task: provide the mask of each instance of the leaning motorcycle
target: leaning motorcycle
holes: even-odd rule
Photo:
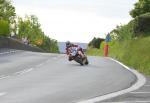
[[[75,61],[81,65],[88,65],[89,63],[86,55],[84,53],[84,57],[81,57],[83,56],[78,53],[78,49],[75,47],[71,49],[69,54],[69,58],[70,60],[74,60]]]

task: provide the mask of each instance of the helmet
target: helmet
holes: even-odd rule
[[[71,46],[71,42],[69,41],[66,42],[66,47],[70,47]]]

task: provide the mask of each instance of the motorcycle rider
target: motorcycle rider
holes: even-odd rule
[[[83,59],[85,56],[82,48],[78,45],[76,45],[72,43],[69,41],[67,41],[66,44],[66,54],[69,55],[68,61],[69,59],[69,61],[73,60],[72,56],[70,56],[70,54],[73,48],[77,48],[77,53],[82,56]]]

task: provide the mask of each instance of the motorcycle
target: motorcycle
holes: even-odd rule
[[[69,55],[69,59],[70,61],[73,60],[80,64],[81,65],[88,65],[89,63],[86,55],[84,54],[83,53],[84,57],[80,54],[79,53],[77,48],[76,47],[72,47],[74,48],[70,49]]]

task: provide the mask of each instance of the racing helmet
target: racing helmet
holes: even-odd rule
[[[66,47],[70,47],[71,46],[71,42],[69,41],[66,42]]]

